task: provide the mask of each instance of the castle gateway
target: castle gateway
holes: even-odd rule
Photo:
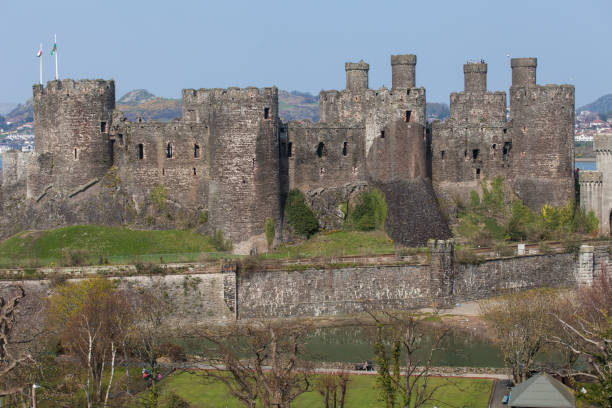
[[[276,88],[185,89],[182,93],[182,117],[169,122],[129,121],[115,108],[115,82],[101,80],[55,81],[33,86],[35,153],[6,152],[3,156],[0,229],[3,238],[26,228],[42,229],[81,223],[136,226],[142,228],[197,228],[202,232],[222,231],[233,242],[236,253],[246,253],[256,247],[265,247],[264,224],[270,218],[276,225],[277,239],[282,239],[283,198],[290,189],[301,189],[323,228],[338,228],[342,222],[341,204],[368,188],[377,187],[385,194],[388,210],[385,229],[395,241],[408,245],[424,245],[429,238],[442,239],[451,235],[442,211],[451,209],[484,179],[500,176],[527,205],[536,210],[546,203],[561,205],[574,198],[573,158],[574,88],[570,85],[536,85],[536,58],[520,58],[511,60],[510,117],[506,116],[506,93],[486,91],[487,64],[483,62],[464,64],[465,91],[450,94],[450,119],[427,125],[425,88],[416,86],[416,55],[391,55],[392,88],[368,89],[368,63],[346,63],[346,88],[341,91],[321,91],[319,96],[320,122],[294,121],[285,124],[278,117],[278,92]]]

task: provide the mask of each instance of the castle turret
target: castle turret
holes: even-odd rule
[[[96,80],[55,80],[49,81],[46,88],[41,85],[33,85],[33,97],[36,154],[44,154],[53,163],[47,175],[55,190],[67,194],[79,187],[103,176],[113,163],[113,153],[108,133],[111,125],[112,113],[115,106],[115,88],[114,81]],[[45,188],[49,186],[39,186]]]
[[[369,65],[362,60],[357,63],[353,63],[349,62],[345,63],[346,79],[346,89],[355,92],[359,92],[368,89],[368,77]]]
[[[206,145],[210,151],[210,175],[208,195],[209,228],[223,231],[225,238],[233,240],[235,252],[248,254],[253,247],[259,245],[252,238],[257,235],[263,237],[265,221],[270,218],[278,225],[280,219],[279,140],[278,91],[276,87],[262,88],[243,88],[183,90],[183,110],[209,126],[209,135]]]
[[[483,62],[477,63],[470,63],[464,64],[463,68],[464,74],[464,92],[478,92],[482,93],[486,92],[487,88],[487,64]]]
[[[415,77],[416,55],[412,54],[405,54],[401,55],[391,55],[392,77],[392,89],[411,88],[415,87]]]
[[[573,85],[536,85],[536,58],[518,58],[511,61],[512,73],[512,85],[510,89],[510,112],[512,127],[512,165],[516,194],[531,208],[538,210],[545,204],[562,205],[574,198],[574,108],[575,94]]]
[[[532,87],[536,85],[536,78],[537,58],[514,58],[511,60],[512,76],[512,87]]]

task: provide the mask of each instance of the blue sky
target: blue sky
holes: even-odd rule
[[[269,1],[265,0],[233,1],[229,0],[205,1],[62,0],[50,1],[7,0],[0,8],[0,36],[4,55],[0,67],[0,102],[22,102],[31,95],[31,85],[38,81],[38,61],[35,55],[42,40],[44,48],[44,81],[52,79],[55,70],[49,53],[53,35],[57,33],[61,78],[112,78],[116,80],[117,96],[135,88],[145,88],[157,95],[179,98],[181,89],[236,86],[277,86],[282,89],[316,92],[322,89],[344,89],[344,62],[363,59],[370,64],[370,87],[391,86],[390,54],[417,53],[417,85],[426,87],[428,102],[448,102],[450,92],[463,90],[462,64],[468,59],[484,59],[489,63],[488,90],[507,90],[512,80],[507,53],[514,57],[538,57],[538,83],[573,83],[576,87],[576,105],[580,106],[612,91],[611,74],[612,0],[559,0],[453,1],[431,0]]]

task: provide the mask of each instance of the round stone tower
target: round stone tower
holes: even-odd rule
[[[405,54],[401,55],[391,55],[392,77],[392,89],[403,89],[415,87],[415,68],[417,60],[415,54]]]
[[[362,60],[357,63],[353,63],[349,62],[345,63],[346,79],[346,89],[355,92],[359,92],[368,89],[368,77],[369,65]]]
[[[512,76],[512,87],[532,87],[536,85],[536,78],[537,58],[514,58],[511,60]]]
[[[66,194],[83,185],[103,176],[113,163],[112,145],[108,134],[111,124],[112,113],[115,106],[115,90],[114,81],[96,80],[82,80],[76,81],[67,79],[60,81],[49,81],[46,88],[41,85],[33,85],[33,99],[36,152],[52,161],[52,183],[55,190]]]

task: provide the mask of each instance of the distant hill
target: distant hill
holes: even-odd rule
[[[18,125],[29,122],[33,122],[33,110],[32,97],[26,101],[25,105],[19,104],[12,110],[5,115],[4,114],[6,121],[12,122],[12,125]]]
[[[0,102],[0,115],[5,115],[17,107],[17,103],[12,103]]]
[[[426,109],[428,118],[435,118],[443,120],[449,117],[450,113],[449,105],[442,103],[433,103],[426,103]]]
[[[144,89],[138,89],[129,92],[122,96],[117,102],[117,104],[136,106],[143,102],[145,102],[156,98],[156,96]]]
[[[139,116],[147,120],[167,121],[181,117],[181,99],[157,97],[145,89],[139,89],[128,92],[117,101],[116,108],[121,111],[130,120],[136,120]],[[283,121],[310,119],[313,123],[319,121],[319,114],[318,97],[307,92],[279,90],[279,115]],[[5,115],[5,119],[15,125],[19,125],[33,120],[33,114],[32,99],[30,98],[25,104],[19,105]],[[449,108],[447,104],[441,103],[427,103],[427,114],[429,118],[433,117],[442,120],[449,116]]]
[[[583,106],[575,110],[577,114],[583,111],[587,111],[595,113],[607,113],[612,111],[612,94],[606,94],[595,101],[589,104]]]
[[[287,122],[291,120],[299,120],[308,119],[314,122],[319,122],[319,116],[318,97],[306,92],[293,91],[289,92],[283,90],[279,90],[279,115],[283,121]]]

